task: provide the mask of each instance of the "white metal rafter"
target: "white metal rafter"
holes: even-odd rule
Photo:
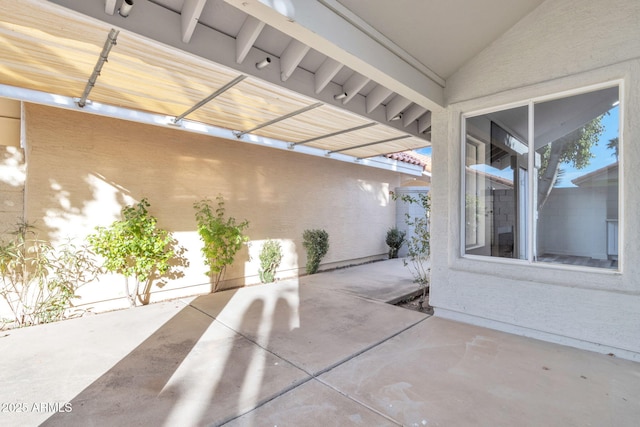
[[[236,38],[236,62],[239,64],[243,62],[265,25],[265,23],[251,16],[247,16]]]
[[[317,94],[321,92],[331,81],[335,76],[343,67],[343,65],[336,61],[330,58],[326,58],[325,60],[318,70],[316,71],[314,80],[315,84],[315,93]]]
[[[192,37],[201,14],[207,0],[185,0],[181,12],[181,27],[182,41],[185,43],[189,43]]]
[[[370,80],[370,79],[357,73],[353,73],[351,77],[347,80],[343,86],[343,91],[348,95],[343,99],[342,103],[345,104],[351,101],[358,93]]]
[[[281,80],[284,82],[289,78],[310,49],[310,47],[293,38],[280,58],[281,66]]]

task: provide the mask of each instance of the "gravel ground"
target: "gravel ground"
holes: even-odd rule
[[[429,314],[433,314],[433,308],[428,305],[428,299],[429,295],[427,293],[426,300],[422,305],[422,309],[420,306],[420,296],[413,297],[409,299],[401,301],[395,304],[396,306],[408,309],[425,313]]]

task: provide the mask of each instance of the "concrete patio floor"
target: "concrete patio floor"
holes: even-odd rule
[[[637,426],[640,419],[640,364],[624,360],[441,319],[384,303],[416,289],[400,260],[389,260],[300,278],[224,292],[1,333],[0,426],[101,426],[128,425],[179,426],[206,425],[252,426],[398,426]]]

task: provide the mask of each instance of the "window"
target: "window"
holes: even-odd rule
[[[534,262],[558,263],[612,269],[618,269],[619,162],[619,90],[617,86],[551,100],[531,101],[525,105],[480,115],[464,116],[464,162],[463,251],[465,255],[472,255],[519,259]]]

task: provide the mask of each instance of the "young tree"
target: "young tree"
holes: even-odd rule
[[[538,210],[543,207],[562,172],[559,166],[563,163],[568,163],[577,169],[582,169],[590,164],[591,159],[595,157],[592,151],[592,147],[597,145],[598,141],[604,130],[602,123],[603,114],[587,124],[552,142],[546,146],[542,152],[541,167],[538,172],[539,176],[538,189]]]
[[[217,292],[227,267],[233,263],[235,256],[242,246],[249,241],[249,237],[242,234],[249,225],[247,220],[237,223],[234,217],[225,218],[224,200],[222,195],[216,196],[217,208],[213,209],[211,200],[207,199],[194,203],[195,214],[198,230],[203,246],[201,250],[206,264],[209,268],[208,274],[211,280],[211,292]]]
[[[164,275],[170,272],[172,266],[170,260],[178,255],[174,249],[176,242],[172,235],[167,231],[157,227],[157,219],[149,214],[147,209],[150,205],[145,197],[136,206],[127,206],[122,209],[123,219],[115,221],[108,227],[96,227],[96,233],[87,237],[95,252],[105,258],[104,268],[108,271],[122,274],[125,278],[126,293],[132,307],[136,305],[136,298],[143,305],[148,304],[150,300],[150,291],[154,277]],[[128,279],[132,276],[136,279],[135,286],[130,290]]]
[[[419,302],[421,309],[426,300],[427,294],[430,284],[431,278],[430,255],[430,214],[431,206],[429,194],[421,193],[416,197],[406,194],[400,196],[392,194],[394,201],[399,197],[404,203],[415,204],[421,206],[424,212],[424,216],[411,217],[409,213],[405,213],[405,222],[407,226],[413,229],[413,234],[406,239],[408,250],[407,258],[403,260],[404,266],[408,268],[422,292]]]

